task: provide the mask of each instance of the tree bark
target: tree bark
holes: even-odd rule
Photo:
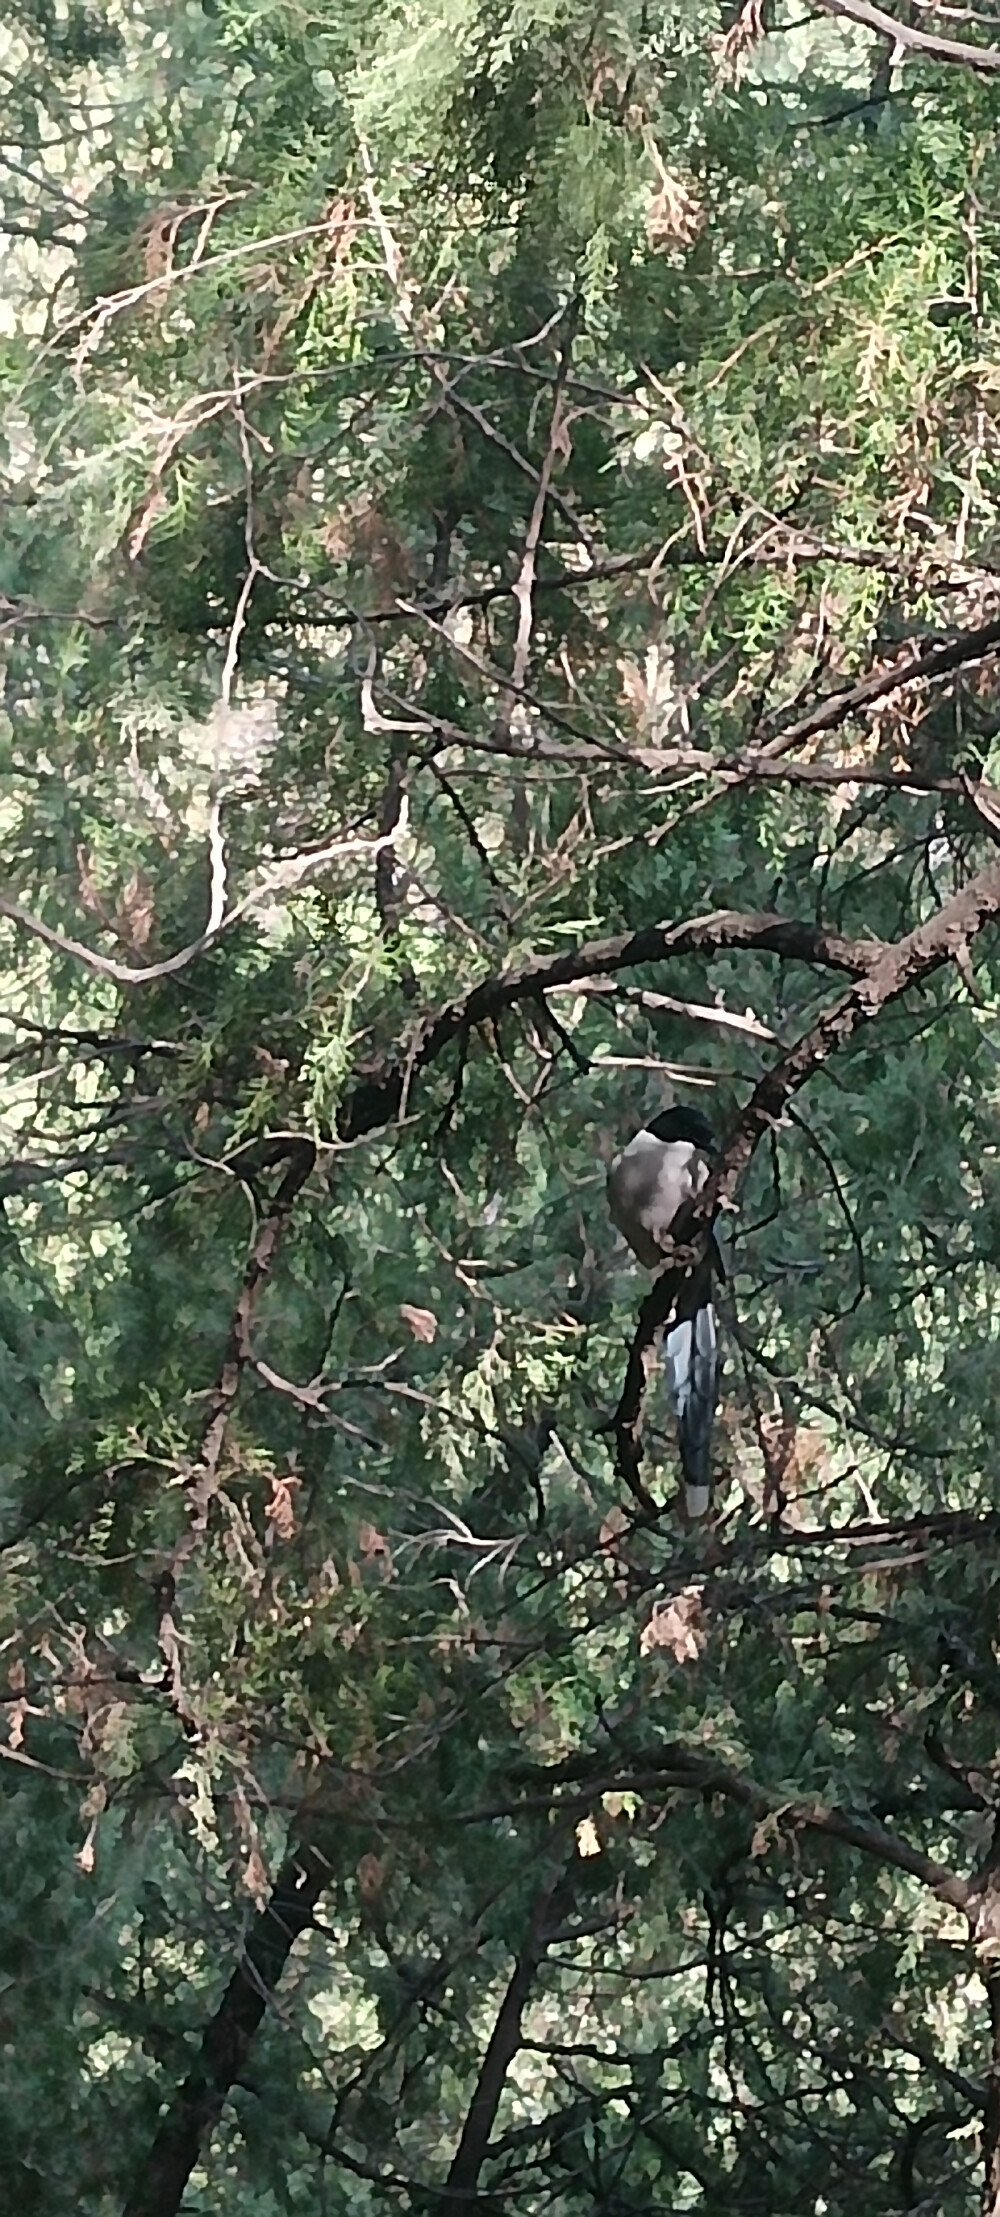
[[[982,2208],[983,2217],[1000,2217],[1000,1971],[995,1970],[985,1975],[990,2021],[990,2060],[988,2068],[983,2130],[984,2138],[984,2174]]]
[[[328,1863],[315,1848],[306,1847],[289,1855],[276,1878],[268,1907],[258,1918],[219,2005],[204,2034],[196,2063],[170,2102],[121,2217],[176,2217],[191,2173],[205,2139],[219,2120],[228,2093],[241,2073],[254,2036],[296,1939],[310,1926],[317,1902],[328,1879]]]
[[[476,2086],[441,2199],[441,2217],[467,2207],[474,2200],[509,2068],[520,2046],[523,2012],[528,2000],[534,1975],[550,1941],[557,1904],[565,1901],[572,1864],[555,1873],[536,1897],[526,1943],[514,1966],[486,2048]]]

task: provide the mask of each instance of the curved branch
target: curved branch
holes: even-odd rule
[[[629,1753],[619,1768],[609,1771],[605,1760],[584,1755],[544,1769],[526,1766],[517,1775],[550,1786],[583,1784],[594,1793],[630,1791],[649,1793],[651,1787],[723,1797],[745,1807],[759,1821],[768,1817],[785,1834],[808,1830],[823,1834],[918,1879],[939,1898],[972,1920],[977,1914],[981,1889],[907,1842],[875,1820],[810,1799],[781,1801],[769,1790],[728,1765],[695,1752],[678,1742],[656,1749]],[[558,1809],[560,1800],[555,1794],[552,1805]]]
[[[718,911],[680,925],[652,927],[600,941],[587,942],[563,954],[485,978],[463,998],[450,1003],[423,1024],[408,1054],[381,1058],[363,1071],[342,1103],[337,1126],[342,1139],[354,1140],[391,1121],[400,1111],[405,1089],[453,1043],[521,1001],[533,1000],[558,987],[644,965],[695,955],[705,957],[727,950],[758,951],[831,969],[859,979],[867,976],[884,950],[882,942],[852,939],[774,914]]]
[[[1000,913],[1000,864],[993,863],[981,872],[932,919],[894,943],[869,947],[869,960],[861,976],[760,1079],[724,1147],[715,1170],[688,1212],[681,1231],[683,1241],[643,1302],[629,1354],[620,1400],[613,1422],[620,1477],[648,1513],[652,1506],[639,1477],[641,1450],[638,1435],[646,1384],[644,1357],[655,1336],[674,1311],[680,1291],[696,1264],[720,1208],[733,1196],[762,1136],[779,1122],[788,1102],[827,1059],[913,984],[923,982],[951,959],[963,958],[981,928]]]
[[[70,957],[95,974],[108,977],[128,988],[146,985],[180,972],[250,913],[256,904],[271,892],[296,890],[305,877],[333,861],[355,855],[375,856],[400,835],[403,825],[401,817],[391,833],[371,839],[340,839],[320,849],[289,857],[266,873],[258,884],[226,910],[217,915],[219,871],[215,862],[212,871],[212,912],[205,930],[183,948],[159,962],[141,968],[100,954],[44,922],[5,894],[0,894],[0,915],[57,952]],[[214,816],[209,832],[214,852],[219,829]]]
[[[948,63],[964,65],[985,73],[1000,72],[1000,51],[993,48],[982,48],[925,32],[905,23],[868,0],[819,0],[819,4],[827,13],[850,20],[891,39],[895,47],[908,49]]]

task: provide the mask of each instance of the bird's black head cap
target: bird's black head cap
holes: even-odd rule
[[[710,1125],[699,1110],[683,1106],[675,1106],[647,1121],[645,1128],[656,1138],[665,1142],[687,1142],[710,1154],[715,1154],[718,1144]]]

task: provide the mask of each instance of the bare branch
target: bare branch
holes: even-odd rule
[[[102,955],[49,926],[7,896],[0,894],[0,914],[56,951],[80,962],[86,969],[127,986],[143,986],[178,972],[223,937],[271,891],[288,889],[331,861],[355,855],[375,856],[383,846],[400,836],[401,822],[394,831],[387,838],[338,840],[319,850],[293,856],[273,868],[212,927],[211,923],[192,943],[159,963],[139,968]]]
[[[245,1946],[220,2003],[204,2033],[196,2060],[182,2085],[176,2090],[142,2164],[141,2174],[123,2209],[123,2217],[175,2217],[203,2142],[221,2114],[227,2095],[243,2068],[253,2039],[297,1937],[308,1929],[328,1875],[328,1863],[315,1847],[293,1850],[277,1875],[266,1909],[253,1921]]]
[[[534,1903],[525,1944],[516,1961],[496,2017],[458,2145],[448,2174],[442,2212],[473,2203],[507,2075],[521,2044],[521,2023],[536,1970],[554,1933],[564,1901],[570,1889],[572,1862],[552,1872],[540,1889]]]
[[[316,1149],[311,1140],[300,1138],[287,1144],[288,1165],[272,1202],[263,1215],[246,1264],[230,1330],[229,1343],[216,1388],[211,1397],[203,1433],[201,1457],[189,1489],[191,1528],[174,1552],[174,1569],[191,1553],[197,1535],[205,1530],[209,1505],[220,1484],[220,1466],[230,1419],[245,1369],[252,1362],[251,1329],[264,1280],[269,1273],[280,1240],[295,1201],[315,1165]]]
[[[877,32],[891,40],[897,50],[907,49],[947,63],[963,65],[988,74],[1000,71],[1000,51],[993,48],[982,48],[922,31],[866,0],[819,0],[819,5],[829,14],[844,18]]]
[[[509,691],[505,691],[497,721],[498,731],[509,738],[511,731],[511,720],[518,697],[526,683],[529,668],[534,612],[534,590],[538,552],[553,470],[558,456],[565,449],[564,392],[570,357],[568,341],[563,353],[554,389],[548,442],[537,485],[517,579],[513,589],[518,609],[518,620]]]
[[[991,654],[1000,646],[1000,620],[996,619],[961,633],[948,643],[901,657],[884,669],[821,702],[773,738],[761,750],[763,757],[773,759],[822,731],[833,729],[870,704],[885,698],[905,685],[945,674]]]

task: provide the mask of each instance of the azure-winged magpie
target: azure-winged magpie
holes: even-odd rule
[[[651,1119],[613,1161],[607,1178],[610,1216],[643,1266],[655,1272],[668,1258],[670,1237],[679,1214],[704,1186],[718,1145],[704,1116],[697,1110],[674,1106]],[[674,1319],[663,1343],[667,1381],[677,1419],[688,1512],[694,1519],[706,1516],[710,1500],[710,1437],[717,1396],[717,1332],[712,1297],[713,1269],[724,1275],[714,1236],[701,1260],[681,1287]]]

